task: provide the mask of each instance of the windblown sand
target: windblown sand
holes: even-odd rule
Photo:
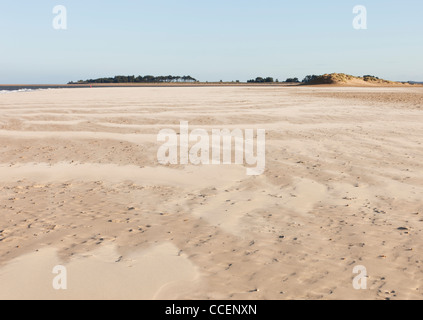
[[[0,298],[45,299],[384,299],[423,299],[423,113],[422,106],[423,88],[235,87],[205,88],[120,88],[62,89],[0,94]],[[180,121],[188,121],[191,129],[266,129],[266,172],[260,176],[247,176],[244,167],[239,165],[205,166],[160,166],[157,160],[157,134],[162,128],[178,129]],[[360,265],[367,267],[368,290],[354,290],[353,285],[353,268]],[[67,267],[67,290],[53,290],[53,270],[58,264]]]

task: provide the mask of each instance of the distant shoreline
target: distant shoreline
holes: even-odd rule
[[[0,90],[4,90],[41,89],[58,89],[81,88],[103,88],[126,87],[128,88],[133,87],[208,87],[249,86],[268,86],[272,87],[277,86],[281,86],[285,87],[292,86],[299,86],[299,84],[279,83],[234,83],[230,82],[226,83],[222,83],[218,82],[219,83],[140,83],[136,84],[130,83],[106,84],[76,84],[54,85],[37,85],[33,84],[29,85],[22,84],[4,85],[0,85]]]
[[[225,82],[221,83],[219,82],[213,83],[143,83],[135,84],[131,83],[127,84],[126,83],[114,84],[85,84],[45,85],[33,84],[29,85],[21,84],[12,84],[8,85],[6,84],[0,85],[0,90],[4,90],[9,91],[29,89],[35,90],[42,89],[60,89],[83,88],[118,88],[155,87],[159,88],[160,87],[298,87],[307,86],[330,87],[362,87],[357,85],[345,84],[328,84],[308,85],[300,83],[286,83],[282,82],[278,83],[239,83]],[[405,86],[410,87],[422,87],[422,84],[401,84],[400,83],[393,85],[383,85],[361,86],[364,87],[401,87]]]

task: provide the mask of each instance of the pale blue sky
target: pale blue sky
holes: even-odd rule
[[[1,32],[0,51],[0,83],[64,83],[73,80],[119,75],[190,75],[202,81],[235,80],[244,81],[257,76],[271,76],[282,80],[295,76],[302,79],[305,75],[335,72],[342,72],[356,75],[371,74],[392,80],[423,80],[423,0],[301,0],[295,1],[273,0],[118,0],[0,0],[0,28]],[[368,30],[356,30],[351,26],[354,16],[352,10],[355,5],[366,5],[368,12]],[[65,5],[68,12],[68,30],[53,30],[52,23],[54,17],[52,10],[55,5]]]

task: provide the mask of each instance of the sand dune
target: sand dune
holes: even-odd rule
[[[317,76],[313,76],[306,84],[313,85],[329,85],[333,86],[362,87],[380,87],[384,86],[389,87],[393,87],[398,86],[402,87],[407,86],[418,86],[420,85],[407,83],[392,81],[381,79],[377,77],[369,75],[365,76],[354,76],[346,74],[340,73],[333,73],[331,74],[326,74]]]
[[[244,87],[119,88],[69,89],[10,93],[0,98],[0,283],[0,298],[63,298],[198,299],[421,299],[423,295],[422,252],[423,196],[423,115],[421,111],[423,90],[417,87],[386,88],[296,87]],[[181,121],[188,121],[192,127],[210,130],[214,128],[266,129],[266,172],[260,176],[247,176],[243,165],[207,166],[180,165],[160,166],[157,160],[157,134],[162,129],[177,129]],[[69,277],[67,291],[55,291],[51,286],[54,275],[51,271],[56,264],[67,266]],[[359,264],[368,269],[368,290],[353,289],[353,268]]]

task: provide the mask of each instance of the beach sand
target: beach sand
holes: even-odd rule
[[[151,88],[130,88],[59,89],[9,93],[0,95],[0,299],[326,299],[423,299],[423,125],[423,88],[263,87],[227,87]],[[188,121],[191,129],[266,129],[266,172],[259,176],[247,176],[243,165],[159,165],[157,135],[161,129],[178,129],[181,121]],[[53,290],[53,268],[59,264],[67,268],[67,290]],[[354,290],[353,283],[355,266],[367,267],[367,290]]]

